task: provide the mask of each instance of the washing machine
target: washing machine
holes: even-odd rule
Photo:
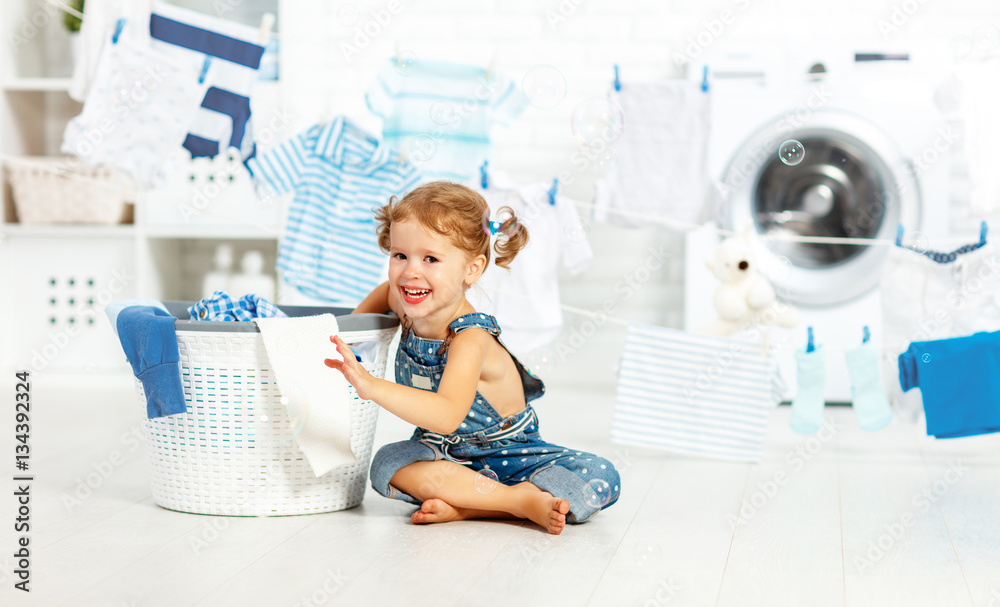
[[[935,55],[936,49],[882,51],[841,45],[810,51],[798,42],[794,51],[722,51],[706,58],[711,99],[711,130],[708,141],[708,165],[714,196],[706,205],[716,227],[735,232],[751,231],[757,269],[769,279],[780,299],[800,310],[800,323],[792,329],[772,328],[770,335],[786,385],[785,400],[793,398],[797,387],[793,349],[806,346],[808,326],[813,329],[815,343],[826,348],[825,399],[829,402],[851,402],[850,380],[842,351],[868,338],[880,342],[881,303],[878,289],[882,263],[900,225],[906,229],[906,245],[946,249],[948,226],[950,150],[955,138],[933,100],[944,68],[921,57]],[[722,235],[710,226],[689,232],[686,239],[685,326],[690,331],[715,318],[711,297],[718,283],[704,266]],[[810,241],[788,241],[784,237],[808,237]]]

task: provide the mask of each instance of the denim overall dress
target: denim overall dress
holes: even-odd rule
[[[489,469],[496,473],[500,482],[509,486],[528,481],[557,497],[565,498],[570,505],[567,522],[582,522],[617,501],[620,493],[620,477],[611,462],[592,454],[547,443],[539,437],[539,421],[530,402],[545,393],[543,382],[531,374],[511,355],[522,381],[526,408],[512,415],[503,418],[478,391],[468,413],[454,433],[442,435],[417,427],[411,439],[385,445],[374,455],[370,475],[372,487],[383,496],[419,504],[415,498],[390,485],[391,478],[399,469],[416,461],[448,460],[478,470]],[[447,361],[449,340],[432,340],[418,337],[404,324],[395,364],[396,383],[436,392]],[[462,315],[450,324],[451,336],[471,328],[483,329],[499,340],[500,330],[494,317],[480,313]],[[605,499],[594,500],[592,487],[601,485],[604,480],[609,495]]]

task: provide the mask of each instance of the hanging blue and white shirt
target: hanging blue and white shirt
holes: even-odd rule
[[[284,280],[308,297],[331,302],[358,302],[384,279],[386,255],[378,247],[373,209],[387,204],[391,196],[401,196],[421,182],[421,172],[377,139],[343,116],[331,122],[314,126],[250,161],[248,166],[257,182],[274,194],[296,192],[288,213],[285,231],[279,247],[277,266]]]
[[[213,157],[231,146],[239,149],[244,162],[252,157],[255,151],[250,120],[250,99],[253,86],[258,78],[258,70],[264,51],[259,29],[160,2],[155,5],[149,25],[152,46],[158,50],[170,53],[197,68],[207,89],[201,102],[201,108],[190,125],[183,146],[195,157]]]
[[[761,355],[759,338],[755,342],[704,336],[661,327],[629,323],[620,367],[611,435],[613,441],[699,456],[746,461],[759,461],[763,455],[763,446],[770,412],[778,402],[781,386],[773,355]]]
[[[526,104],[517,84],[500,73],[473,66],[440,61],[421,60],[412,65],[400,66],[396,59],[390,59],[383,66],[366,94],[366,101],[370,110],[383,119],[383,139],[387,145],[401,151],[430,178],[463,181],[473,178],[484,161],[489,160],[491,153],[490,133],[494,124],[509,124],[520,115]]]

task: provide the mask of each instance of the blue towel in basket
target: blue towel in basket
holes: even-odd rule
[[[159,307],[149,306],[131,306],[119,311],[116,322],[119,339],[135,376],[142,384],[147,403],[147,415],[149,419],[186,412],[186,406],[181,379],[177,341],[174,325],[176,318]]]

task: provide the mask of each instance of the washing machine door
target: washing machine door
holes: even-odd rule
[[[751,227],[765,245],[757,249],[758,264],[783,299],[806,305],[832,305],[855,299],[877,285],[887,248],[878,244],[852,244],[824,239],[847,238],[893,240],[900,222],[910,229],[919,229],[921,200],[912,166],[886,132],[864,117],[845,111],[824,108],[803,116],[801,111],[781,115],[764,124],[736,150],[725,169],[720,186],[723,200],[720,211],[723,226],[738,231]],[[787,141],[800,142],[804,154],[783,156],[778,152]],[[790,241],[788,237],[811,237],[811,242]]]

